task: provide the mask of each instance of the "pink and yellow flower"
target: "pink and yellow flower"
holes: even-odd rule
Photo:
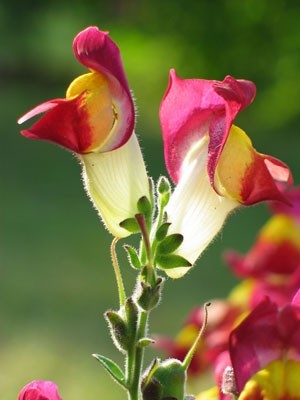
[[[281,309],[274,303],[267,299],[259,304],[232,332],[230,336],[229,357],[226,364],[226,354],[221,356],[220,366],[223,371],[223,380],[222,391],[218,394],[217,390],[200,394],[197,399],[202,400],[209,399],[211,394],[215,393],[214,399],[224,399],[224,395],[233,395],[240,400],[259,400],[263,399],[282,400],[300,400],[300,383],[299,379],[300,367],[300,296],[299,291],[291,303]],[[219,382],[222,372],[219,367],[217,377]],[[226,376],[230,371],[231,382],[226,381]]]
[[[227,75],[223,82],[197,79],[181,79],[171,70],[169,86],[164,96],[160,109],[160,118],[163,135],[166,166],[172,179],[177,185],[166,209],[171,224],[169,233],[182,233],[184,240],[177,253],[193,263],[219,231],[229,213],[240,204],[249,205],[266,200],[286,201],[284,197],[277,187],[276,182],[291,182],[291,175],[287,166],[277,159],[257,152],[245,132],[233,124],[236,115],[253,101],[256,90],[252,82],[244,80],[237,80]],[[177,268],[166,272],[172,277],[180,277],[187,272],[189,268]]]
[[[29,128],[21,131],[25,137],[53,142],[77,154],[83,166],[83,175],[87,191],[109,230],[116,236],[123,237],[130,233],[118,225],[127,218],[133,217],[136,212],[136,204],[139,198],[149,194],[147,174],[138,142],[134,133],[135,113],[133,101],[123,67],[118,47],[110,38],[107,32],[103,32],[95,27],[89,27],[77,35],[74,40],[73,47],[75,56],[80,63],[91,70],[90,72],[80,76],[71,83],[66,92],[66,98],[60,98],[48,101],[39,105],[19,119],[20,124],[37,115],[44,113],[42,117]]]
[[[50,381],[32,381],[23,388],[19,393],[18,400],[62,400],[58,393],[57,385]]]
[[[227,251],[224,255],[225,260],[230,266],[234,273],[239,277],[247,279],[232,292],[232,297],[240,297],[240,288],[251,287],[248,291],[248,307],[252,308],[256,305],[266,296],[279,305],[282,306],[290,302],[300,286],[300,222],[298,214],[300,201],[299,188],[296,188],[285,193],[286,194],[291,206],[281,205],[278,203],[272,205],[276,213],[263,227],[259,233],[253,246],[245,256],[233,251]]]

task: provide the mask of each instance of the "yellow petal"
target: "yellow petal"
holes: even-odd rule
[[[230,197],[235,200],[241,202],[243,201],[241,195],[243,187],[242,186],[244,177],[247,170],[253,161],[253,151],[252,142],[243,130],[233,125],[230,130],[230,132],[217,166],[215,177],[215,182],[216,188],[219,194],[225,196]]]
[[[85,153],[101,149],[110,138],[115,119],[111,93],[107,80],[103,74],[92,72],[80,76],[73,81],[67,90],[66,97],[68,98],[72,98],[86,92],[82,106],[87,113],[88,117],[88,125],[92,133],[91,145],[85,150]],[[79,121],[74,121],[74,123],[79,123]]]
[[[300,383],[299,379],[300,373],[300,363],[293,360],[282,361],[284,360],[277,360],[270,363],[263,369],[257,373],[248,381],[239,397],[239,400],[300,400]]]

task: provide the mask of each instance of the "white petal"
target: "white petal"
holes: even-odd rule
[[[168,216],[168,221],[171,222],[169,233],[181,233],[184,237],[183,242],[176,253],[182,256],[193,264],[220,230],[227,216],[239,203],[231,199],[219,196],[213,189],[210,184],[206,168],[208,149],[208,138],[204,137],[201,141],[197,143],[187,156],[182,167],[180,180],[171,197],[166,209]],[[171,278],[178,278],[184,275],[190,269],[185,267],[165,271]]]
[[[83,176],[86,189],[91,199],[103,220],[108,230],[116,237],[127,237],[130,233],[119,226],[120,222],[128,218],[134,217],[137,212],[137,201],[143,196],[149,197],[149,186],[147,174],[141,151],[136,135],[133,134],[127,143],[116,150],[103,153],[91,153],[81,156],[83,163]]]

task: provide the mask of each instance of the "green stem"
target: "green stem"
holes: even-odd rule
[[[158,216],[156,222],[154,226],[154,232],[159,228],[162,222],[164,213],[164,208],[161,202],[160,201]],[[155,237],[153,239],[151,250],[152,255],[154,255],[156,250],[157,245],[157,241]],[[152,230],[151,234],[153,232]],[[152,234],[151,236],[153,236]]]
[[[124,306],[125,304],[126,299],[126,295],[122,277],[119,266],[115,249],[117,243],[119,239],[120,238],[115,237],[112,242],[111,245],[111,256],[117,283],[118,288],[119,300],[120,306]]]
[[[206,303],[204,306],[204,310],[205,314],[204,316],[204,320],[201,327],[200,331],[199,331],[197,336],[188,352],[185,357],[183,363],[183,367],[187,370],[194,355],[198,346],[200,340],[203,335],[207,325],[208,316],[208,312],[207,310],[210,305],[210,303]]]
[[[135,353],[134,358],[135,358],[133,371],[132,380],[131,384],[129,388],[129,400],[139,400],[141,375],[143,361],[144,353],[144,347],[135,346]],[[137,341],[142,338],[145,337],[146,333],[149,312],[145,311],[141,311],[139,317],[137,337]]]
[[[148,228],[143,214],[136,214],[135,216],[137,221],[139,225],[141,230],[141,234],[143,239],[143,245],[144,245],[148,261],[151,265],[152,267],[152,259],[151,246],[148,232]]]

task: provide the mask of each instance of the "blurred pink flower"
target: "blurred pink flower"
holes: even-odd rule
[[[57,385],[53,382],[49,381],[33,381],[27,384],[19,393],[18,400],[62,400],[58,393]]]

